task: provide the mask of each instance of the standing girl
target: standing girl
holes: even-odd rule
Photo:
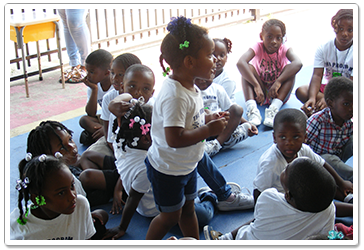
[[[19,191],[18,202],[18,207],[11,214],[10,234],[12,240],[81,240],[90,239],[96,232],[87,199],[81,195],[77,195],[75,188],[74,178],[71,172],[65,163],[55,157],[43,154],[32,159],[32,155],[28,153],[25,159],[20,162],[19,167],[19,171],[20,177],[17,181],[16,189]],[[106,212],[102,210],[97,210],[92,215],[100,219],[101,224],[106,223],[108,216]],[[58,151],[56,157],[62,156]],[[23,207],[23,199],[25,203],[25,207]],[[30,206],[28,202],[34,203]]]
[[[308,85],[299,87],[296,91],[297,98],[304,104],[301,108],[308,116],[327,107],[324,97],[324,91],[325,87],[331,78],[337,76],[343,76],[352,80],[353,80],[353,13],[353,9],[341,9],[331,18],[331,25],[334,30],[336,37],[317,48],[314,60],[314,69],[310,84]]]
[[[216,73],[213,82],[223,86],[230,99],[233,103],[235,102],[235,98],[236,82],[228,76],[227,72],[223,69],[227,61],[228,54],[231,53],[232,43],[229,39],[225,38],[223,39],[215,38],[213,39],[215,46],[214,55],[217,59],[216,66]]]
[[[260,36],[261,42],[259,42],[245,52],[238,61],[237,66],[242,76],[242,87],[246,102],[247,110],[247,115],[248,121],[257,126],[261,124],[262,118],[257,107],[257,102],[261,105],[270,105],[265,111],[265,119],[263,124],[273,128],[273,119],[283,105],[288,99],[294,85],[296,75],[302,66],[301,60],[294,54],[291,48],[282,43],[286,33],[286,29],[285,25],[282,21],[275,19],[270,19],[263,24]]]
[[[199,230],[194,208],[194,200],[196,196],[196,180],[197,176],[196,167],[198,162],[202,159],[204,151],[204,139],[220,134],[226,125],[226,119],[222,117],[205,124],[204,106],[199,90],[194,84],[194,78],[199,77],[205,79],[211,79],[215,76],[216,59],[213,54],[214,48],[214,43],[209,37],[206,29],[191,23],[191,20],[181,16],[172,20],[167,27],[168,33],[162,42],[160,62],[163,69],[167,74],[170,67],[165,68],[163,64],[164,59],[174,72],[164,81],[163,87],[157,97],[153,109],[151,134],[153,143],[149,149],[145,162],[147,167],[148,177],[152,185],[155,202],[161,213],[153,219],[147,232],[146,239],[162,239],[173,226],[178,223],[184,236],[188,236],[199,239]]]

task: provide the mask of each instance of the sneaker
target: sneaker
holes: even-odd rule
[[[234,132],[233,132],[228,140],[223,143],[223,148],[230,148],[237,144],[238,143],[248,138],[248,132],[251,127],[251,125],[249,122],[245,122],[245,123],[238,125]]]
[[[352,205],[353,201],[353,195],[354,194],[350,193],[344,198],[344,202],[349,203],[351,203]]]
[[[273,128],[273,124],[274,118],[279,111],[276,107],[272,106],[274,107],[270,107],[265,110],[265,119],[263,123],[266,126]]]
[[[253,106],[252,108],[248,109],[247,110],[247,114],[248,122],[249,122],[254,125],[257,126],[261,124],[262,118],[258,109],[258,108]]]
[[[240,185],[234,182],[227,182],[226,184],[230,186],[231,187],[231,191],[232,193],[236,193],[237,194],[241,192],[241,188]],[[199,189],[197,193],[197,194],[199,198],[203,193],[208,192],[212,192],[213,194],[213,191],[208,187],[203,187]]]
[[[207,225],[205,226],[204,226],[203,230],[204,232],[205,240],[219,240],[218,237],[222,235],[222,233],[214,230],[213,229],[211,226]]]
[[[217,205],[218,209],[221,211],[227,211],[242,210],[249,209],[254,207],[254,197],[251,195],[249,190],[245,188],[248,192],[248,194],[243,193],[241,192],[239,193],[235,193],[236,198],[232,201],[231,202],[225,201],[219,201]]]
[[[215,140],[207,141],[205,143],[205,152],[211,157],[218,153],[221,149],[222,147],[218,141],[216,140],[218,139],[213,139]]]

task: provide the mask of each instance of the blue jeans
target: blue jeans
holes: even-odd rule
[[[203,157],[199,162],[197,168],[197,170],[200,176],[204,179],[205,183],[209,186],[216,195],[219,201],[225,201],[231,194],[231,188],[230,186],[226,184],[226,180],[225,179],[218,169],[215,164],[206,152],[205,152]]]
[[[350,139],[345,145],[342,149],[342,153],[340,155],[326,154],[322,154],[321,156],[328,164],[332,166],[333,169],[339,174],[342,179],[347,180],[353,182],[353,167],[350,166],[344,163],[349,159],[349,158],[353,156],[353,138],[351,135]]]
[[[214,216],[215,212],[215,208],[212,202],[210,201],[204,201],[200,203],[196,203],[195,201],[195,211],[199,226],[202,227],[209,224],[209,223]]]
[[[86,20],[87,9],[58,9],[58,13],[62,20],[63,25],[64,29],[64,35],[66,47],[70,62],[71,67],[79,65],[85,66],[85,61],[91,49],[90,33],[87,25]]]

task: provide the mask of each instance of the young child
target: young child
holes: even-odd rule
[[[86,58],[86,62],[87,76],[83,80],[86,86],[88,86],[87,92],[88,98],[87,103],[85,109],[87,115],[81,117],[79,123],[81,127],[85,129],[80,136],[80,143],[81,143],[87,146],[97,141],[101,137],[103,136],[103,129],[102,122],[97,114],[98,105],[102,107],[102,100],[104,95],[113,88],[111,84],[110,76],[110,69],[113,58],[111,53],[103,49],[99,49],[90,53]]]
[[[26,158],[19,163],[19,171],[20,177],[17,181],[16,189],[19,191],[18,203],[18,207],[11,213],[10,238],[14,240],[82,240],[91,239],[96,232],[93,223],[92,217],[97,218],[101,223],[101,230],[106,231],[105,225],[108,218],[108,213],[102,210],[97,210],[91,213],[88,201],[85,197],[76,193],[75,186],[74,177],[67,166],[63,161],[51,156],[44,154],[33,158],[29,153]],[[57,152],[55,157],[62,157],[61,153]],[[23,199],[25,203],[25,207],[23,207]],[[29,202],[33,203],[28,205]]]
[[[235,102],[235,98],[236,82],[228,76],[227,72],[223,69],[227,61],[228,54],[231,53],[232,46],[232,42],[229,39],[225,38],[224,39],[214,38],[213,40],[215,45],[214,56],[215,56],[217,60],[216,65],[216,73],[213,82],[222,86],[223,86],[231,101],[233,103]]]
[[[246,102],[248,121],[256,126],[260,125],[262,120],[260,113],[257,107],[257,102],[261,105],[269,104],[269,107],[265,109],[265,119],[263,124],[269,127],[273,127],[273,119],[282,106],[289,98],[295,82],[295,77],[302,66],[301,60],[297,56],[290,47],[283,43],[286,32],[285,24],[281,21],[276,19],[270,19],[263,24],[260,38],[262,41],[256,44],[245,52],[238,61],[237,66],[242,76],[242,87]]]
[[[212,113],[228,111],[230,115],[227,125],[223,132],[216,137],[210,138],[205,142],[205,152],[211,157],[218,153],[222,149],[230,148],[244,140],[249,136],[257,135],[258,133],[256,126],[252,125],[242,117],[243,112],[243,108],[235,103],[232,103],[224,88],[210,80],[207,80],[196,78],[195,83],[201,91],[202,99],[203,97],[205,112]]]
[[[335,212],[335,208],[333,202],[336,190],[336,184],[334,178],[317,162],[306,157],[298,157],[286,166],[284,170],[280,175],[280,180],[281,184],[284,189],[283,193],[279,192],[274,188],[266,189],[259,197],[254,212],[254,221],[243,225],[231,232],[223,235],[219,232],[215,231],[209,226],[205,226],[204,233],[207,240],[215,239],[222,240],[304,240],[309,236],[315,234],[326,234],[334,228]]]
[[[205,123],[205,117],[203,103],[199,90],[194,85],[194,78],[199,77],[205,79],[211,79],[215,76],[216,60],[213,54],[214,48],[214,42],[209,38],[207,29],[191,23],[191,20],[182,16],[171,20],[167,27],[168,33],[162,42],[160,61],[162,68],[166,72],[163,63],[163,59],[167,62],[172,70],[172,74],[164,81],[163,86],[155,101],[153,110],[151,134],[153,143],[149,149],[146,160],[148,178],[152,184],[153,192],[156,204],[161,213],[153,219],[147,232],[146,239],[162,239],[169,230],[178,223],[184,236],[199,239],[199,233],[197,220],[194,209],[194,200],[196,196],[197,175],[196,168],[204,153],[204,140],[209,137],[219,135],[226,126],[226,119],[222,117]]]
[[[341,9],[331,18],[331,26],[333,27],[336,37],[333,39],[318,47],[315,54],[313,74],[309,85],[299,87],[296,91],[296,97],[304,104],[301,108],[306,114],[308,117],[313,113],[321,110],[327,107],[324,98],[324,90],[326,85],[332,77],[341,76],[348,78],[353,79],[353,9]]]
[[[147,176],[147,170],[145,166],[144,160],[147,155],[148,149],[152,143],[150,135],[151,118],[152,112],[152,106],[145,104],[139,100],[130,110],[129,115],[122,116],[120,127],[117,124],[117,120],[114,121],[114,128],[117,135],[115,135],[116,139],[113,144],[114,150],[118,156],[116,164],[124,187],[128,195],[123,211],[121,221],[119,226],[108,230],[104,238],[112,237],[112,239],[116,239],[124,235],[133,216],[136,210],[141,215],[147,217],[154,217],[160,213],[155,205],[153,193],[150,182]],[[216,203],[214,200],[207,200],[200,203],[195,203],[196,209],[196,214],[200,226],[207,225],[214,215]],[[129,97],[124,94],[127,100]]]
[[[273,131],[274,144],[261,156],[258,163],[257,174],[253,182],[254,190],[253,192],[255,201],[257,201],[258,196],[265,190],[269,188],[275,188],[280,192],[284,192],[284,188],[280,181],[280,175],[286,166],[296,158],[305,156],[317,162],[327,170],[333,177],[338,187],[335,198],[340,201],[343,201],[348,194],[353,192],[353,184],[348,181],[344,181],[329,164],[325,162],[325,160],[315,153],[312,150],[308,145],[304,144],[306,137],[306,115],[298,109],[283,109],[275,116]],[[338,206],[350,207],[352,208],[352,204],[341,204]],[[342,217],[341,210],[337,209],[337,215]]]
[[[61,123],[56,121],[43,121],[29,133],[27,141],[27,153],[34,155],[39,155],[43,154],[52,155],[59,151],[63,156],[63,160],[75,176],[76,190],[80,190],[77,192],[87,197],[91,206],[107,203],[113,196],[113,203],[120,202],[122,197],[120,193],[123,188],[119,180],[119,175],[116,168],[114,157],[106,156],[94,151],[85,152],[82,156],[79,155],[77,146],[72,138],[73,132]]]
[[[102,120],[104,136],[103,136],[89,147],[85,151],[96,151],[102,153],[106,155],[114,156],[112,144],[112,141],[108,140],[108,132],[111,128],[112,124],[109,124],[109,120],[110,112],[108,108],[109,103],[117,96],[123,92],[123,88],[122,83],[125,72],[128,67],[134,64],[141,64],[140,59],[133,54],[129,53],[123,53],[115,58],[112,63],[110,73],[110,80],[112,84],[113,88],[105,94],[102,100],[102,108],[100,118]]]
[[[241,192],[241,188],[238,184],[230,182],[227,183],[225,179],[222,175],[219,170],[208,155],[205,152],[196,169],[200,175],[208,185],[210,187],[204,187],[199,190],[199,197],[201,201],[208,200],[212,200],[217,203],[218,210],[222,211],[226,211],[250,209],[254,206],[253,196]],[[130,102],[131,98],[136,100],[143,97],[145,103],[153,105],[153,101],[151,101],[154,90],[154,75],[150,68],[144,65],[136,65],[131,66],[126,70],[123,83],[124,87],[124,93],[118,96],[110,102],[109,107],[111,112],[109,124],[113,124],[114,119],[122,117],[127,113],[132,106]],[[121,150],[115,152],[115,156],[118,160],[120,157],[118,153]],[[111,128],[110,131],[117,129],[115,128]]]
[[[324,93],[325,103],[326,101],[328,107],[312,115],[307,121],[307,138],[306,143],[311,147],[314,152],[318,154],[330,164],[343,179],[353,182],[353,168],[344,163],[353,155],[353,123],[351,119],[353,115],[353,83],[349,78],[341,77],[336,77],[331,79],[325,88]]]

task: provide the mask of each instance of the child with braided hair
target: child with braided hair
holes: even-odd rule
[[[223,69],[227,61],[228,54],[231,53],[232,45],[232,41],[227,38],[214,38],[213,40],[215,45],[214,56],[215,56],[217,60],[216,65],[216,73],[213,82],[222,86],[223,86],[231,101],[233,103],[235,102],[235,98],[236,82],[228,76],[227,71]]]
[[[204,155],[204,140],[209,137],[217,135],[222,132],[226,125],[225,113],[218,117],[214,116],[205,117],[203,102],[199,89],[194,85],[194,78],[213,79],[216,69],[216,59],[214,55],[214,42],[208,35],[208,30],[192,23],[190,19],[182,17],[173,18],[167,27],[168,33],[162,41],[160,62],[165,74],[169,74],[164,66],[163,61],[168,63],[172,72],[164,82],[163,87],[156,98],[153,108],[151,135],[153,143],[149,149],[145,162],[147,167],[147,173],[152,186],[155,201],[160,214],[153,219],[147,232],[146,239],[162,239],[171,228],[178,223],[184,237],[188,236],[199,239],[199,230],[194,205],[194,200],[197,194],[197,173],[196,168],[198,163]]]
[[[58,159],[63,155],[57,151],[55,157],[43,154],[32,158],[32,154],[28,153],[25,158],[19,164],[19,178],[17,181],[16,188],[19,192],[18,203],[18,208],[14,209],[10,216],[10,238],[13,240],[72,240],[101,239],[106,230],[105,225],[108,219],[108,213],[100,209],[96,210],[91,213],[88,201],[83,195],[77,195],[75,188],[75,179],[67,166],[62,159]],[[25,203],[23,208],[23,200]],[[93,223],[95,223],[96,230]]]
[[[86,196],[92,206],[98,205],[107,203],[113,196],[113,203],[119,203],[122,199],[120,191],[123,186],[119,182],[119,175],[116,169],[114,161],[114,157],[104,155],[94,151],[83,152],[82,156],[78,153],[78,149],[72,137],[73,132],[60,122],[54,121],[43,121],[29,133],[27,141],[27,153],[34,155],[40,155],[42,154],[53,155],[57,152],[62,153],[64,162],[68,166],[75,177],[76,189],[78,193]]]
[[[338,76],[342,76],[353,80],[353,13],[353,9],[341,9],[331,18],[331,25],[336,35],[334,39],[331,39],[324,44],[319,46],[316,51],[314,61],[314,68],[310,84],[297,88],[296,93],[297,98],[304,104],[301,108],[306,114],[308,116],[327,107],[324,96],[324,91],[325,87],[331,78]]]

